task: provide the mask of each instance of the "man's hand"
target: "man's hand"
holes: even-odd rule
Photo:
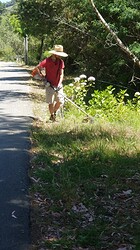
[[[36,79],[39,79],[40,77],[40,80],[43,80],[45,77],[43,73],[42,73],[40,68],[38,67],[36,67],[36,69],[35,67],[31,73],[32,77]]]

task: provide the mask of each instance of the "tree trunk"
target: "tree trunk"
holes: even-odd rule
[[[37,60],[40,62],[42,55],[43,48],[44,44],[44,36],[43,38],[42,36],[41,41],[38,51]]]
[[[110,27],[104,19],[96,7],[93,1],[94,0],[91,0],[91,5],[92,3],[93,8],[95,11],[98,17],[102,23],[105,27],[106,29],[112,36],[116,42],[117,44],[120,48],[127,56],[132,62],[133,60],[134,65],[138,67],[139,69],[140,67],[140,60],[130,51],[128,47],[126,47],[116,34]]]
[[[24,40],[24,60],[26,66],[28,63],[28,37],[29,36],[25,35]]]

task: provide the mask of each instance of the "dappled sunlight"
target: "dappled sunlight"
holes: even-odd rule
[[[30,93],[30,87],[28,83],[29,75],[25,69],[21,68],[14,63],[5,62],[0,62],[0,96],[1,100],[0,113],[0,184],[1,218],[0,216],[1,224],[0,229],[1,249],[28,249],[29,245],[29,198],[28,193],[29,183],[28,172],[30,165],[30,156],[29,151],[31,147],[30,136],[30,128],[32,124],[33,117],[32,106],[29,95]]]

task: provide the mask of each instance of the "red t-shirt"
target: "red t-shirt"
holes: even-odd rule
[[[62,69],[64,69],[65,65],[64,67],[64,61],[61,59],[57,58],[55,62],[50,58],[52,57],[48,57],[39,64],[40,67],[45,68],[46,77],[47,81],[51,83],[54,87],[57,87],[59,83],[61,73]]]

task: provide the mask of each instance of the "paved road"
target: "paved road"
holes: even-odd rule
[[[30,147],[29,135],[31,122],[32,110],[32,105],[28,95],[30,88],[28,84],[29,76],[26,70],[19,67],[14,63],[8,63],[0,62],[0,250],[28,250],[30,241],[29,212],[28,187],[29,183],[28,175],[29,163],[29,155],[28,151]]]

